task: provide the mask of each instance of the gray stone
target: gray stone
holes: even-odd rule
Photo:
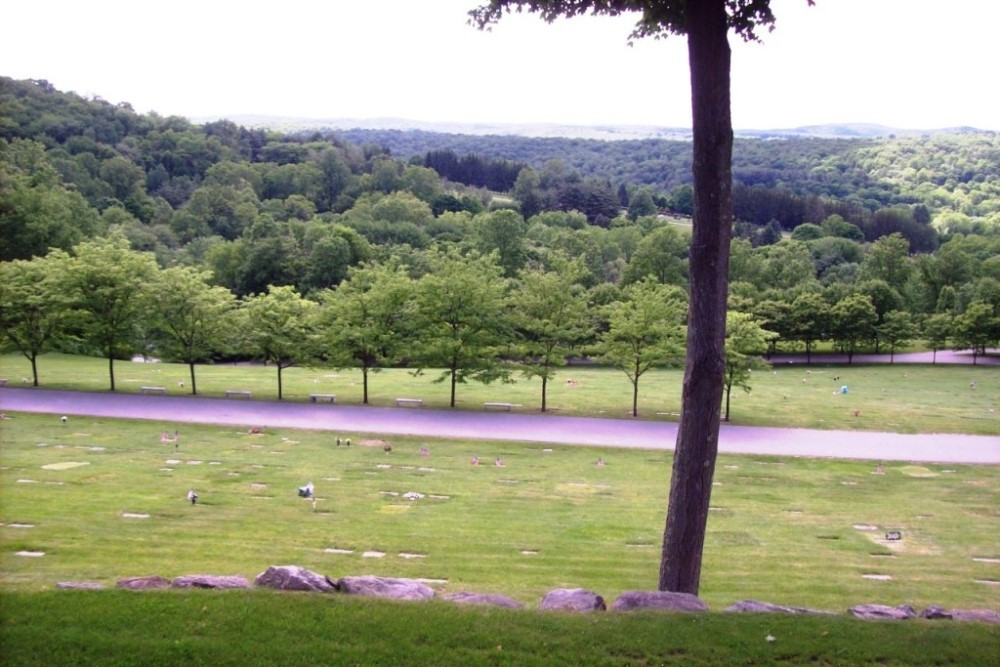
[[[833,612],[824,611],[801,607],[794,607],[781,605],[753,600],[745,600],[743,601],[735,602],[725,609],[726,612],[759,613],[813,614],[833,614]]]
[[[982,622],[996,624],[1000,624],[1000,611],[984,609],[969,610],[957,609],[952,609],[950,612],[955,620],[964,621]]]
[[[511,608],[524,608],[523,603],[499,594],[484,594],[469,592],[456,592],[444,596],[443,599],[461,604],[490,605]]]
[[[694,595],[686,593],[661,591],[649,591],[637,590],[623,592],[613,603],[611,609],[615,611],[630,611],[636,609],[651,609],[675,612],[708,612],[708,607],[701,599]]]
[[[919,617],[927,619],[952,619],[953,615],[947,610],[939,606],[933,605],[926,608],[920,612]]]
[[[121,579],[117,581],[116,586],[119,588],[131,590],[147,590],[164,589],[169,588],[171,583],[169,579],[156,575],[150,576],[136,577]]]
[[[257,586],[272,588],[280,590],[300,591],[331,592],[335,590],[335,586],[328,578],[301,567],[288,565],[289,566],[271,566],[255,578],[254,583]]]
[[[373,576],[361,576],[357,577],[344,577],[338,580],[336,586],[339,591],[347,594],[403,600],[428,600],[434,597],[434,591],[427,585],[412,579],[392,578]]]
[[[870,604],[857,605],[848,609],[848,613],[858,618],[869,620],[904,620],[912,618],[916,616],[915,610],[908,605],[903,605],[896,607],[892,607],[884,605]]]
[[[246,589],[250,588],[250,584],[245,577],[237,576],[195,575],[185,575],[174,579],[172,582],[172,588],[197,588],[220,589]]]
[[[539,605],[539,610],[549,610],[583,612],[602,611],[606,609],[605,601],[600,595],[584,589],[556,589],[546,594]]]
[[[65,581],[56,583],[56,589],[71,590],[101,590],[105,588],[104,584],[97,582],[85,582]]]

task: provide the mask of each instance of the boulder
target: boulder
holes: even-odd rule
[[[912,618],[916,616],[915,610],[910,605],[903,605],[896,607],[892,607],[884,605],[870,604],[857,605],[848,609],[848,613],[858,618],[869,620],[904,620]]]
[[[165,589],[170,587],[170,580],[156,575],[137,577],[121,579],[117,581],[116,586],[119,588],[131,590],[144,590]]]
[[[524,608],[523,603],[499,594],[483,594],[463,591],[445,595],[443,599],[460,604],[488,605],[511,608]]]
[[[174,579],[171,584],[172,588],[197,588],[220,589],[246,589],[250,588],[250,584],[245,577],[237,576],[195,575],[185,575]]]
[[[427,600],[433,598],[436,593],[427,585],[412,579],[392,578],[373,576],[360,576],[358,577],[344,577],[338,580],[336,586],[339,591],[348,594],[402,600]]]
[[[919,617],[927,619],[952,619],[953,615],[947,610],[939,606],[933,605],[926,608],[920,612]]]
[[[56,583],[56,589],[73,590],[101,590],[105,588],[104,584],[97,582],[85,582],[65,581]]]
[[[811,614],[833,614],[833,612],[824,611],[801,607],[794,607],[781,605],[753,600],[745,600],[743,601],[735,602],[725,609],[726,612],[761,613]]]
[[[1000,624],[1000,611],[984,609],[969,610],[957,609],[953,609],[949,611],[955,620],[980,622],[996,624]]]
[[[335,585],[327,578],[300,566],[271,566],[255,578],[254,583],[257,586],[272,588],[280,590],[301,591],[330,592],[335,591]]]
[[[539,610],[549,610],[583,612],[602,611],[606,609],[605,601],[600,595],[584,589],[556,589],[546,594],[539,605]]]
[[[613,603],[611,609],[615,611],[631,611],[637,609],[651,609],[675,612],[708,612],[708,607],[701,599],[692,594],[676,592],[635,590],[623,592]]]

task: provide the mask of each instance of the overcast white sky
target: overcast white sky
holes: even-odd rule
[[[46,79],[59,89],[131,104],[137,111],[186,116],[261,114],[319,118],[395,117],[426,121],[690,126],[689,85],[685,39],[646,40],[630,48],[626,43],[634,18],[581,17],[547,24],[534,15],[509,15],[488,33],[467,25],[467,12],[481,0],[176,0],[158,3],[115,0],[2,0],[3,34],[0,43],[0,76]],[[772,129],[824,123],[871,122],[911,130],[966,125],[1000,131],[1000,59],[995,43],[1000,20],[999,0],[820,0],[810,9],[805,0],[772,0],[778,27],[759,44],[744,44],[733,37],[733,123],[738,129]]]

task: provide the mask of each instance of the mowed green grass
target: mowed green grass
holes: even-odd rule
[[[754,374],[751,392],[734,389],[731,400],[731,422],[737,424],[866,431],[963,433],[989,435],[1000,433],[1000,369],[994,366],[896,364],[831,366],[784,365]],[[630,416],[632,388],[625,374],[614,369],[576,366],[562,369],[549,385],[548,406],[553,415],[585,415],[621,418]],[[312,393],[336,393],[338,403],[361,405],[363,393],[359,370],[292,367],[283,372],[284,399],[305,402]],[[397,397],[422,398],[425,407],[446,408],[450,399],[448,382],[434,383],[437,372],[432,370],[418,376],[404,369],[389,369],[370,376],[369,399],[372,405],[393,406]],[[277,399],[277,370],[259,365],[208,365],[197,367],[199,395],[221,398],[227,389],[251,390],[256,401]],[[39,365],[42,387],[88,391],[108,390],[107,360],[52,354],[41,357]],[[519,378],[513,383],[484,385],[473,383],[458,386],[457,409],[481,410],[485,402],[513,402],[516,411],[539,412],[541,382]],[[640,378],[639,415],[642,419],[677,420],[680,408],[683,371],[676,369],[655,369]],[[115,364],[118,391],[136,394],[143,385],[162,386],[171,394],[190,393],[189,371],[185,365],[120,361]],[[0,355],[0,377],[7,377],[12,385],[21,386],[31,370],[22,356]]]
[[[445,602],[391,603],[329,595],[199,591],[157,593],[58,591],[38,594],[5,593],[0,600],[0,628],[5,666],[179,665],[220,667],[334,665],[467,667],[490,666],[634,666],[657,665],[709,666],[728,665],[907,665],[993,667],[1000,658],[1000,633],[994,625],[940,621],[864,622],[842,616],[796,617],[755,614],[666,615],[645,613],[580,615],[462,607]]]
[[[624,590],[655,588],[670,469],[670,453],[521,443],[446,441],[281,429],[254,435],[233,427],[71,417],[65,425],[54,415],[17,414],[1,422],[0,475],[0,582],[4,590],[32,592],[52,589],[58,581],[98,581],[112,586],[118,578],[156,574],[167,577],[200,573],[253,577],[271,565],[296,564],[333,577],[369,574],[427,579],[441,593],[465,590],[505,593],[533,608],[549,589],[587,587],[611,601]],[[701,595],[714,611],[746,598],[839,611],[860,602],[996,609],[1000,592],[1000,471],[996,466],[887,465],[879,476],[870,462],[725,456],[719,458],[708,531]],[[297,497],[296,488],[310,481],[316,485],[317,503]],[[160,442],[160,433],[180,429],[180,447]],[[194,507],[184,499],[190,488],[202,498]],[[883,539],[890,529],[903,532],[897,543]],[[352,439],[352,447],[334,445],[335,435]]]

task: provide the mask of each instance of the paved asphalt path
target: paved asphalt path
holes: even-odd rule
[[[535,414],[456,411],[421,408],[387,408],[175,396],[147,396],[132,394],[89,393],[3,387],[0,391],[0,410],[116,418],[129,418],[196,423],[313,429],[350,433],[523,441],[625,448],[674,449],[677,423],[623,419],[586,418]],[[904,434],[851,431],[827,431],[722,425],[718,450],[725,453],[966,464],[1000,464],[1000,436],[977,436],[946,434]]]

